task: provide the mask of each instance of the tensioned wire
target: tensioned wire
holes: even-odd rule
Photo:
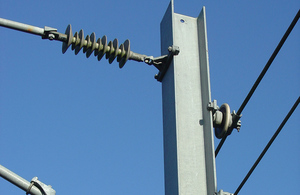
[[[255,91],[261,81],[275,58],[286,40],[296,24],[300,16],[300,9],[299,9],[296,15],[285,33],[279,43],[271,56],[266,64],[264,68],[257,79],[246,97],[243,102],[236,114],[238,116],[240,116],[243,110],[249,101],[251,97]],[[219,143],[215,151],[215,157],[217,156],[227,137],[232,131],[233,129],[232,125]],[[231,124],[235,124],[238,122],[239,118],[240,117],[236,117],[234,118],[233,119],[233,123]]]
[[[297,107],[300,101],[300,95],[298,98],[291,109],[282,122],[270,140],[258,158],[249,171],[239,186],[236,190],[234,194],[235,195],[237,195],[248,179],[251,175],[254,170],[257,166],[266,153],[284,126]]]

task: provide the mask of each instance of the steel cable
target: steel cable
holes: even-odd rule
[[[279,43],[271,56],[266,64],[264,68],[257,79],[246,97],[236,114],[237,114],[237,116],[241,115],[242,112],[245,107],[249,101],[254,92],[258,86],[260,82],[266,73],[273,61],[283,45],[290,33],[296,24],[300,16],[300,9],[299,9],[296,15],[285,33]],[[229,134],[226,134],[219,143],[215,151],[215,157],[216,157],[225,141],[228,135]],[[233,128],[234,127],[230,127],[227,132],[231,132]],[[233,124],[236,124],[237,121],[236,122],[234,119]],[[238,118],[235,119],[238,120]]]
[[[248,179],[252,173],[263,157],[267,151],[282,129],[292,114],[297,107],[300,101],[300,95],[297,100],[289,112],[280,125],[268,143],[258,158],[249,171],[246,176],[241,183],[235,192],[234,195],[237,195]]]

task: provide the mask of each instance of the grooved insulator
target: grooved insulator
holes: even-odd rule
[[[99,37],[97,41],[96,40],[96,36],[94,32],[90,35],[87,35],[84,39],[84,33],[82,29],[78,33],[76,32],[73,37],[72,30],[70,23],[66,29],[65,33],[67,36],[67,41],[63,42],[62,49],[62,53],[66,52],[70,45],[72,45],[72,50],[75,50],[75,55],[77,55],[83,47],[83,53],[86,53],[86,58],[90,57],[93,52],[96,57],[97,55],[97,59],[100,61],[104,55],[108,60],[110,64],[117,58],[117,62],[119,62],[119,67],[122,68],[125,64],[129,58],[131,53],[130,48],[130,41],[127,39],[124,43],[119,46],[118,45],[118,39],[114,39],[114,40],[107,43],[107,38],[105,35],[100,39]]]

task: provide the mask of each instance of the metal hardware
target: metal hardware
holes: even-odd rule
[[[39,189],[42,194],[43,195],[54,195],[56,194],[55,190],[53,190],[51,185],[47,185],[38,180],[38,177],[34,177],[31,181],[31,183],[26,192],[26,195],[31,193],[30,192],[30,191],[33,186],[35,186]]]
[[[219,108],[215,99],[213,102],[209,102],[207,108],[210,111],[212,111],[213,119],[213,126],[215,129],[215,135],[218,139],[222,139],[225,135],[229,135],[233,132],[232,131],[234,128],[238,130],[239,133],[241,126],[241,120],[240,122],[241,115],[237,115],[235,111],[232,111],[231,115],[230,113],[230,108],[228,104],[227,103],[221,104],[223,105]]]
[[[219,106],[217,104],[217,100],[213,100],[213,102],[209,102],[207,108],[210,112],[211,110],[213,114],[219,109]]]
[[[54,189],[49,185],[47,185],[38,180],[37,176],[36,178],[35,176],[30,182],[18,175],[6,168],[1,165],[0,166],[0,177],[1,177],[18,187],[26,192],[26,194],[39,195],[55,195],[56,193]]]
[[[229,136],[234,128],[237,129],[238,133],[240,130],[241,126],[241,122],[240,118],[242,117],[242,113],[241,115],[237,115],[237,113],[235,111],[234,109],[231,114],[232,118],[232,123],[233,121],[232,127],[233,128],[229,129],[228,134]],[[236,123],[234,122],[237,121]]]
[[[170,54],[166,55],[151,59],[149,59],[149,63],[147,64],[151,65],[153,64],[159,71],[159,73],[155,75],[155,79],[157,79],[157,81],[162,82],[162,80],[172,61],[174,55],[178,55],[180,51],[179,47],[173,45],[168,48],[169,53]]]
[[[233,193],[225,192],[221,189],[218,193],[215,194],[217,195],[235,195]]]
[[[103,37],[96,40],[96,36],[94,32],[90,35],[87,35],[84,39],[84,32],[82,29],[78,32],[73,35],[71,25],[69,24],[66,29],[64,34],[57,32],[57,28],[47,27],[41,28],[17,22],[11,21],[6,19],[0,18],[0,26],[2,26],[32,34],[39,35],[44,39],[55,40],[63,42],[62,47],[63,55],[72,44],[72,50],[75,50],[75,55],[77,55],[83,47],[83,53],[85,53],[87,58],[90,57],[93,51],[99,62],[104,55],[108,60],[110,64],[117,58],[117,62],[119,62],[119,67],[122,68],[128,60],[133,60],[139,62],[145,62],[146,64],[155,66],[160,72],[154,77],[161,82],[172,60],[174,55],[178,55],[180,49],[176,46],[170,46],[168,49],[170,54],[162,56],[154,58],[155,57],[136,53],[130,50],[130,41],[127,39],[124,43],[119,46],[119,42],[118,39],[108,42],[105,34]]]

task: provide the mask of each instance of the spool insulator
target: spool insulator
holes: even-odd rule
[[[228,104],[227,103],[223,103],[225,104],[222,104],[219,110],[222,114],[222,120],[221,124],[216,126],[215,129],[215,134],[218,139],[219,139],[223,138],[226,134],[228,129],[231,124],[231,120],[232,120],[230,112],[230,108]]]

